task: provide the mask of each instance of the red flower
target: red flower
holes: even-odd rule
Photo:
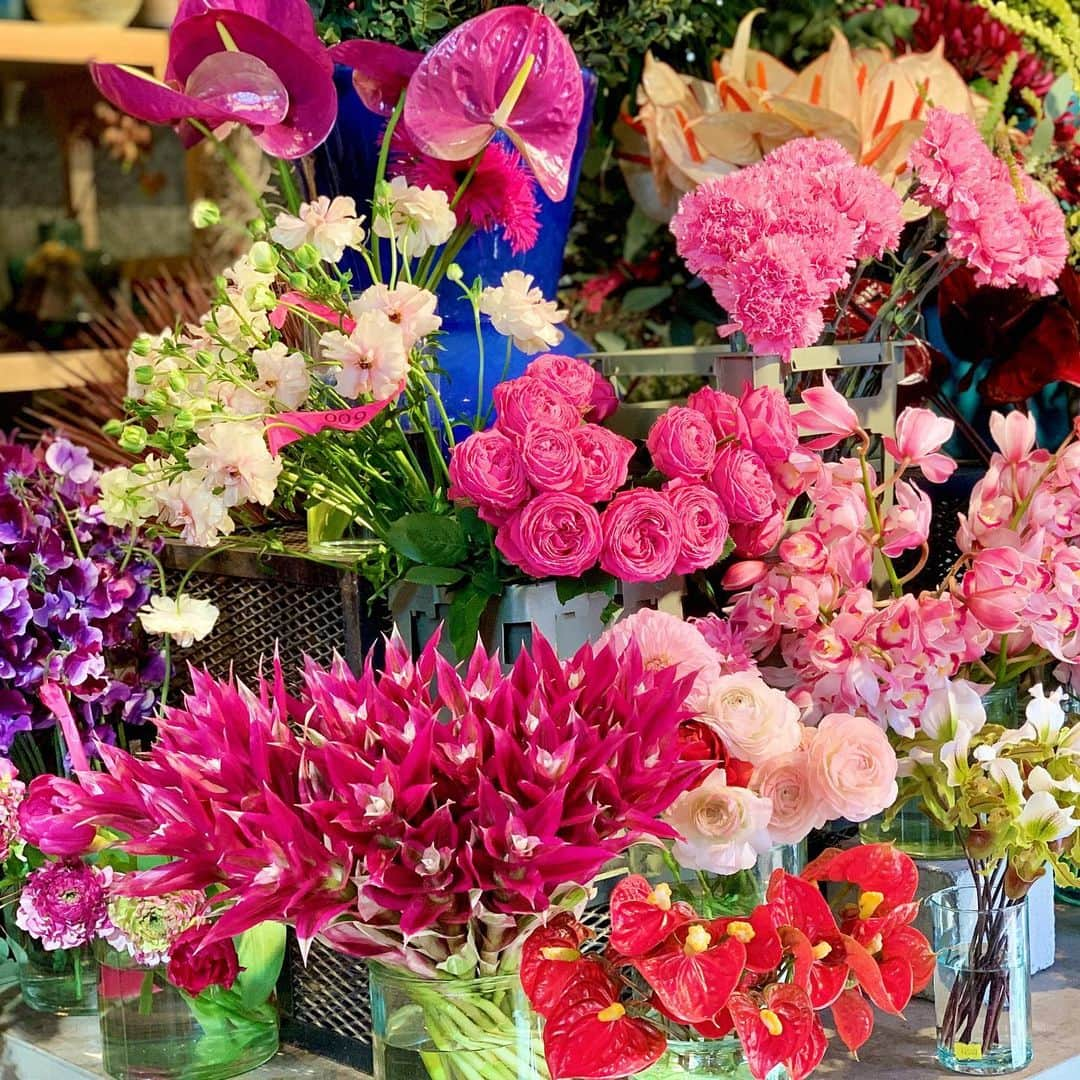
[[[240,971],[236,950],[232,940],[228,938],[204,945],[205,929],[193,927],[176,939],[171,948],[167,972],[168,981],[194,998],[210,987],[217,986],[227,989],[232,987]]]
[[[909,903],[915,898],[918,885],[918,870],[913,860],[906,854],[890,844],[868,844],[845,849],[828,849],[806,866],[801,876],[808,881],[850,882],[859,886],[862,890],[880,893],[889,908]]]
[[[654,1064],[666,1050],[666,1041],[662,1032],[647,1021],[629,1015],[619,1000],[618,986],[598,961],[585,961],[575,977],[567,984],[557,1011],[547,1018],[543,1034],[546,1061],[552,1080],[572,1077],[581,1080],[604,1080],[632,1075]]]
[[[634,964],[663,1004],[666,1011],[684,1023],[696,1024],[711,1020],[726,1005],[731,994],[739,984],[746,962],[746,947],[738,937],[711,932],[705,924],[693,923],[676,931],[661,947],[648,956],[637,959]]]
[[[757,1080],[762,1080],[778,1065],[783,1064],[793,1080],[804,1080],[820,1063],[827,1049],[827,1039],[806,992],[793,984],[772,984],[762,994],[741,992],[732,996],[729,1009],[751,1071]]]
[[[527,938],[523,946],[520,968],[521,983],[534,1010],[543,1017],[548,1017],[559,1006],[562,994],[568,982],[577,975],[584,960],[579,947],[590,936],[590,932],[568,913],[562,913],[545,926],[539,927]]]
[[[719,918],[709,924],[709,931],[717,936],[726,935],[736,937],[743,943],[746,949],[745,967],[748,971],[761,974],[773,971],[779,966],[783,958],[783,947],[778,930],[779,912],[769,904],[762,904],[755,908],[748,919],[734,918]]]
[[[646,879],[639,875],[632,875],[623,879],[615,886],[610,899],[611,925],[610,942],[615,951],[628,958],[642,957],[695,917],[694,911],[685,903],[672,903],[670,886],[664,883],[652,887]]]

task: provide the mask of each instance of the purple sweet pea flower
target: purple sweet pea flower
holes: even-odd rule
[[[50,444],[45,453],[45,461],[48,467],[59,476],[77,486],[84,485],[94,474],[94,465],[88,451],[60,437]]]
[[[337,99],[332,79],[333,63],[317,35],[311,11],[305,0],[186,0],[179,7],[170,35],[168,64],[164,84],[123,65],[91,63],[91,73],[100,92],[117,107],[146,122],[179,125],[181,135],[189,146],[201,137],[187,121],[194,120],[214,129],[233,121],[249,127],[260,146],[274,157],[293,159],[307,154],[326,139],[336,119]]]
[[[31,709],[23,695],[15,690],[0,689],[0,752],[5,753],[9,750],[17,733],[31,730]]]

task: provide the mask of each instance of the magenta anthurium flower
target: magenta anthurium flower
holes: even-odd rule
[[[169,39],[169,57],[164,83],[125,65],[93,63],[90,69],[99,91],[119,108],[146,122],[179,125],[181,135],[189,145],[201,136],[187,121],[196,120],[213,129],[234,121],[249,127],[262,149],[279,158],[296,158],[309,152],[325,140],[336,119],[337,99],[332,79],[333,63],[317,36],[311,12],[304,0],[184,0],[178,11]]]
[[[549,17],[528,7],[500,7],[461,24],[428,51],[409,81],[404,114],[407,128],[422,151],[442,160],[464,161],[477,155],[499,130],[504,131],[523,155],[546,194],[555,201],[565,198],[584,98],[582,75],[570,43]]]
[[[362,39],[344,41],[329,49],[333,62],[353,69],[353,85],[364,106],[375,113],[389,118],[410,78],[423,58],[423,53],[386,43]]]

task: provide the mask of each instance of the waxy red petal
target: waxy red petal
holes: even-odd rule
[[[579,957],[575,960],[547,959],[542,950],[550,948],[577,950],[589,935],[589,931],[568,913],[562,913],[545,926],[538,928],[530,934],[523,945],[520,967],[520,977],[523,988],[534,1010],[545,1017],[558,1008],[566,985],[581,972],[581,965],[595,962]]]
[[[874,1024],[874,1011],[858,989],[853,988],[842,992],[832,1006],[833,1021],[840,1038],[852,1053],[856,1053],[871,1035]]]
[[[827,1047],[823,1030],[804,991],[791,984],[774,985],[767,989],[764,995],[737,994],[732,996],[729,1008],[750,1069],[757,1080],[762,1080],[778,1065],[785,1065],[794,1080],[802,1080],[820,1063]],[[763,1007],[772,1010],[781,1022],[782,1030],[778,1036],[769,1031],[761,1017]]]
[[[848,970],[845,951],[839,934],[827,941],[831,950],[827,956],[820,961],[813,956],[813,945],[821,942],[813,942],[801,931],[793,927],[782,927],[780,933],[784,947],[791,953],[794,961],[793,983],[806,991],[815,1009],[822,1009],[833,1003],[842,991],[847,980]]]
[[[862,988],[877,1007],[890,1014],[899,1015],[910,999],[912,982],[911,969],[908,964],[906,978],[894,968],[890,968],[887,981],[884,973],[885,965],[879,964],[876,958],[861,944],[849,935],[843,935],[848,966]],[[898,1004],[894,994],[900,999]]]
[[[927,986],[933,978],[936,961],[936,957],[926,937],[913,927],[901,927],[884,940],[883,953],[886,960],[891,959],[895,956],[902,957],[910,964],[912,971],[912,995],[917,994]]]
[[[635,961],[635,965],[669,1012],[681,1021],[692,1024],[708,1021],[725,1006],[743,973],[746,956],[745,946],[735,938],[725,937],[702,952],[687,955],[677,935],[669,947]]]
[[[779,915],[778,910],[772,904],[763,904],[756,907],[748,918],[719,918],[709,925],[709,930],[717,936],[725,934],[728,926],[735,922],[748,922],[754,931],[754,937],[748,942],[744,942],[746,950],[746,966],[748,970],[758,973],[772,972],[780,964],[783,954],[783,945],[777,928]]]
[[[815,944],[818,940],[835,938],[838,929],[835,918],[827,902],[815,884],[779,869],[772,874],[765,899],[778,910],[778,922],[801,929]]]
[[[892,843],[861,845],[845,850],[829,849],[809,864],[800,875],[808,881],[850,882],[859,886],[862,891],[874,891],[882,894],[886,904],[890,907],[911,902],[916,894],[919,880],[917,867],[911,857],[892,845]]]
[[[610,901],[611,926],[610,943],[617,952],[626,957],[633,958],[645,955],[676,931],[694,918],[694,912],[685,904],[674,903],[666,912],[648,899],[654,894],[654,887],[641,875],[631,875],[622,879],[613,889]]]

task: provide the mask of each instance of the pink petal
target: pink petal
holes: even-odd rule
[[[250,125],[268,126],[280,123],[289,111],[288,92],[281,81],[265,62],[250,54],[224,51],[207,56],[192,72],[187,81],[185,89],[188,95],[237,121]]]
[[[229,117],[207,103],[201,102],[182,92],[112,64],[91,63],[90,69],[93,80],[100,93],[113,104],[132,116],[152,124],[172,124],[189,117],[207,120],[213,126],[226,121]]]
[[[398,47],[391,44],[365,40],[351,40],[334,45],[329,51],[333,61],[353,69],[353,85],[363,104],[371,111],[389,118],[410,78],[423,58],[423,53]]]
[[[405,107],[405,123],[423,152],[444,160],[462,161],[473,157],[494,137],[498,110],[530,55],[536,59],[508,119],[500,125],[524,156],[544,192],[555,201],[564,199],[584,101],[582,74],[569,42],[550,18],[526,7],[512,6],[494,10],[464,22],[443,39],[424,58],[410,80]]]

